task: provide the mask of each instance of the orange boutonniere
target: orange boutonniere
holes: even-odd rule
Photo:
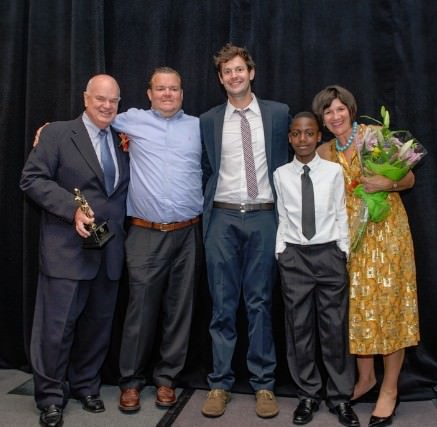
[[[130,141],[128,136],[124,133],[119,133],[120,141],[119,146],[122,150],[124,152],[128,152],[129,150],[129,145]]]

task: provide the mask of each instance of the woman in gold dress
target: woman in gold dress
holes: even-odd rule
[[[378,397],[369,422],[369,427],[381,427],[390,425],[399,401],[397,387],[399,375],[402,367],[406,347],[417,345],[419,337],[414,251],[407,215],[398,192],[410,188],[414,185],[414,174],[410,171],[404,178],[396,182],[379,175],[363,176],[358,153],[355,146],[356,137],[366,130],[366,126],[354,122],[357,110],[356,102],[353,95],[346,89],[332,84],[316,95],[313,101],[313,110],[323,125],[334,135],[335,139],[320,146],[318,152],[321,157],[342,164],[346,188],[346,200],[351,236],[353,240],[354,226],[358,221],[363,201],[352,193],[357,183],[362,183],[366,192],[389,191],[388,199],[390,206],[390,215],[381,222],[368,222],[361,244],[350,255],[348,266],[350,281],[350,300],[349,323],[350,353],[357,355],[358,380],[355,386],[352,401],[360,398],[373,388],[377,383],[374,366],[374,356],[380,353],[383,357],[384,373]]]

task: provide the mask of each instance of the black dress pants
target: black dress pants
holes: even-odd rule
[[[305,246],[288,244],[284,252],[278,258],[285,311],[285,322],[287,342],[287,359],[291,375],[298,388],[298,398],[310,398],[320,402],[324,395],[321,372],[316,359],[317,337],[320,339],[321,361],[326,369],[327,377],[325,392],[328,405],[333,406],[349,400],[353,390],[355,366],[354,359],[349,353],[348,338],[348,277],[345,254],[340,250],[334,241],[326,244]]]
[[[42,409],[52,404],[62,407],[66,404],[70,394],[77,397],[99,394],[100,380],[100,371],[108,351],[111,335],[113,317],[118,293],[118,281],[107,280],[105,263],[103,261],[97,276],[92,280],[82,281],[54,278],[40,273],[37,291],[31,341],[31,358],[35,388],[35,398],[38,408]]]

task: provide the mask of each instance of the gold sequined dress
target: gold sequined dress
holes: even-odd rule
[[[358,355],[389,354],[397,350],[418,344],[419,338],[419,330],[414,251],[407,215],[398,192],[390,192],[388,198],[391,208],[390,213],[386,220],[376,223],[369,221],[362,242],[355,252],[351,253],[348,267],[350,278],[350,302],[349,325],[350,353]],[[352,193],[354,184],[361,173],[359,157],[355,151],[349,165],[343,153],[336,151],[335,140],[329,143],[331,160],[341,164],[344,172],[346,188],[346,201],[350,227],[359,212],[362,201]],[[363,131],[363,125],[359,131]]]

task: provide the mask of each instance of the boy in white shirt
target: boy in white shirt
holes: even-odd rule
[[[347,214],[345,204],[344,181],[341,165],[320,158],[315,150],[321,134],[316,117],[311,112],[301,112],[295,116],[290,126],[289,141],[295,152],[293,161],[277,169],[274,174],[279,220],[276,243],[276,249],[281,277],[282,291],[285,309],[285,325],[287,340],[287,359],[291,375],[298,388],[299,405],[294,413],[293,423],[300,425],[310,422],[324,397],[329,410],[337,415],[341,425],[359,427],[359,421],[350,404],[350,398],[354,385],[354,360],[348,349],[348,275],[346,267],[349,244]],[[322,376],[316,361],[317,337],[319,341],[321,357],[327,376],[326,386],[323,391]],[[308,203],[305,194],[308,181],[310,186]]]

